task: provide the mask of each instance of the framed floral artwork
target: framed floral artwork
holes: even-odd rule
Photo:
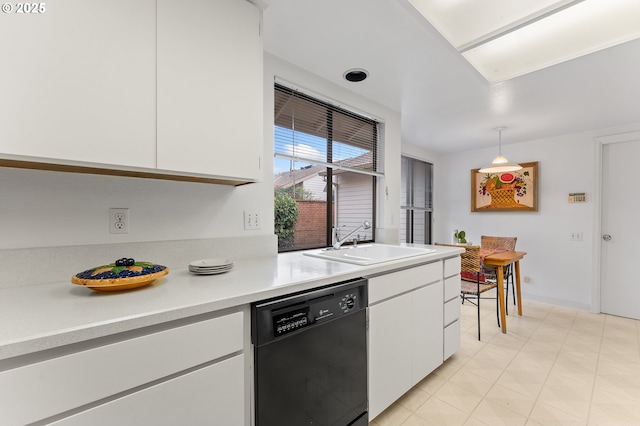
[[[523,169],[513,172],[489,173],[480,173],[478,168],[471,170],[471,212],[520,211],[525,212],[538,211],[538,162],[520,163]]]

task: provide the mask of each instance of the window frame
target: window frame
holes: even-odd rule
[[[433,234],[432,224],[433,214],[433,182],[434,166],[432,163],[405,155],[401,155],[401,176],[406,176],[403,191],[405,203],[400,206],[401,213],[405,218],[404,237],[405,243],[415,243],[416,216],[416,212],[424,212],[424,231],[423,238],[424,244],[432,244]],[[415,171],[416,165],[424,165],[425,169],[424,196],[424,203],[419,206],[415,204],[416,196]],[[407,165],[405,169],[405,159]]]
[[[338,207],[334,199],[334,184],[338,173],[348,172],[371,176],[371,217],[362,218],[372,222],[371,237],[362,242],[374,242],[377,207],[377,188],[378,178],[385,175],[377,170],[382,168],[381,159],[380,122],[338,105],[305,93],[277,82],[274,85],[274,93],[277,99],[278,90],[321,106],[327,110],[327,133],[325,142],[326,154],[326,161],[321,161],[288,154],[278,151],[279,142],[276,137],[277,128],[288,129],[292,131],[292,140],[295,140],[295,118],[292,118],[292,127],[287,127],[277,124],[278,108],[277,101],[274,108],[274,159],[283,159],[291,161],[291,166],[297,162],[304,164],[323,166],[326,179],[326,240],[323,245],[315,247],[278,247],[279,252],[293,251],[327,247],[331,245],[333,236],[334,216],[338,224]],[[369,150],[371,156],[372,170],[357,167],[357,165],[340,164],[338,161],[334,162],[333,147],[335,143],[350,146],[348,142],[333,139],[334,124],[333,116],[336,112],[347,117],[347,121],[354,118],[372,126],[371,146]],[[298,169],[290,168],[290,173]],[[365,149],[355,144],[354,147]],[[346,241],[344,245],[353,244]],[[273,191],[278,191],[275,185]],[[274,176],[278,176],[274,169]],[[345,132],[344,128],[339,129]]]

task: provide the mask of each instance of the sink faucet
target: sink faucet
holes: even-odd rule
[[[371,225],[369,221],[365,220],[357,227],[344,237],[339,239],[338,234],[338,230],[334,225],[333,230],[333,242],[332,247],[334,250],[338,250],[344,242],[348,240],[349,237],[361,229],[370,229]]]

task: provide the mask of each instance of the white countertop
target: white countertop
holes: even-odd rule
[[[68,281],[10,288],[0,290],[0,360],[160,323],[247,304],[253,302],[341,281],[398,269],[457,255],[462,249],[437,246],[422,246],[437,249],[434,253],[368,266],[362,266],[304,256],[301,252],[279,254],[279,256],[237,260],[232,271],[218,275],[201,276],[190,274],[187,269],[172,269],[168,275],[145,287],[123,292],[96,292]]]

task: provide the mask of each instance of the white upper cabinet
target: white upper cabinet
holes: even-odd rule
[[[141,167],[155,167],[156,123],[156,82],[155,78],[156,58],[155,0],[62,0],[43,3],[45,9],[39,13],[16,13],[20,4],[12,2],[13,13],[0,13],[0,53],[3,64],[0,68],[0,153],[13,155]],[[24,12],[33,3],[22,3]]]
[[[0,165],[50,169],[85,172],[237,184],[259,180],[263,127],[261,10],[245,0],[61,0],[45,4],[40,13],[0,13],[0,52],[3,62],[0,72]]]
[[[260,28],[261,16],[258,8],[244,0],[187,1],[157,0],[157,50],[158,72],[157,112],[158,120],[157,146],[158,150],[157,167],[162,170],[189,172],[238,179],[256,180],[259,176],[262,139],[262,40]]]

